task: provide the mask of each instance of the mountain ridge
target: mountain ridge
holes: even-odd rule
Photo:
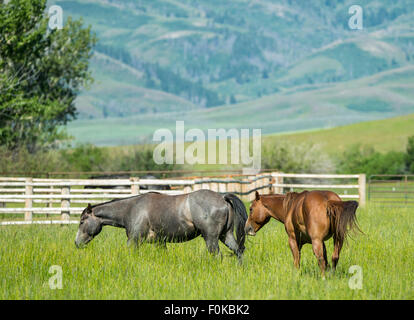
[[[144,120],[154,124],[161,118],[179,117],[188,119],[190,125],[197,126],[203,119],[212,126],[216,124],[205,115],[212,113],[221,113],[225,119],[218,119],[217,125],[228,121],[227,126],[237,127],[245,123],[239,120],[232,124],[237,109],[242,108],[246,119],[259,119],[256,114],[263,104],[262,98],[276,99],[264,109],[273,114],[280,112],[280,118],[289,117],[289,124],[281,125],[278,130],[301,130],[303,126],[321,127],[322,123],[312,125],[304,118],[325,112],[333,116],[326,121],[332,125],[338,124],[338,110],[342,113],[344,108],[359,121],[413,112],[412,105],[406,106],[409,88],[403,89],[404,79],[398,79],[399,73],[392,73],[394,84],[401,89],[387,87],[387,92],[396,96],[394,100],[367,86],[360,99],[351,94],[334,97],[330,94],[328,103],[318,90],[309,95],[310,101],[304,100],[304,92],[337,86],[339,91],[347,87],[347,82],[382,74],[388,70],[398,70],[414,63],[414,3],[408,0],[392,1],[365,0],[360,3],[364,11],[364,30],[349,30],[348,23],[350,16],[347,9],[354,4],[351,0],[339,1],[322,0],[306,3],[293,0],[229,1],[185,0],[181,1],[163,0],[156,1],[60,0],[47,2],[62,6],[65,17],[83,18],[86,24],[90,24],[100,39],[90,66],[96,81],[89,91],[82,91],[77,101],[79,115],[78,126],[88,121],[92,128],[95,122],[109,119],[114,123],[129,121],[131,128]],[[273,121],[264,118],[268,124],[264,130],[275,130]],[[411,78],[412,68],[408,68],[401,76]]]

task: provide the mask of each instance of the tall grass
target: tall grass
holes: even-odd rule
[[[302,250],[301,271],[294,270],[286,235],[282,224],[272,221],[259,232],[257,236],[248,240],[243,262],[240,266],[227,248],[221,245],[222,258],[210,256],[201,237],[187,243],[169,244],[166,249],[146,243],[138,249],[127,248],[124,230],[107,226],[84,250],[76,249],[74,243],[77,226],[9,226],[0,228],[0,276],[1,282],[0,299],[414,299],[413,287],[414,281],[413,237],[414,213],[412,209],[385,209],[378,207],[370,207],[365,210],[358,209],[360,225],[365,234],[355,236],[347,242],[342,251],[337,271],[328,273],[325,281],[321,279],[320,273],[310,245],[305,245]],[[353,265],[361,266],[363,273],[363,289],[351,290],[347,283],[352,276],[347,270]],[[53,275],[48,269],[53,265],[62,266],[63,276],[62,289],[50,289],[48,282]],[[333,249],[332,240],[328,240],[327,247],[329,256]]]

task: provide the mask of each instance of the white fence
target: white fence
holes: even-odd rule
[[[358,199],[361,206],[365,206],[365,175],[303,174],[290,174],[275,172],[267,174],[261,174],[254,176],[240,176],[214,177],[187,179],[141,179],[133,177],[129,179],[90,180],[86,179],[48,179],[0,177],[0,215],[24,215],[24,221],[0,221],[0,225],[37,223],[41,224],[64,223],[77,223],[78,220],[70,220],[71,216],[80,214],[88,203],[95,204],[119,198],[123,198],[154,191],[172,195],[188,193],[196,190],[207,189],[222,193],[230,192],[239,195],[243,200],[252,201],[256,190],[262,194],[283,193],[290,191],[295,191],[317,189],[327,189],[335,191],[344,199]],[[284,183],[285,179],[299,179],[300,183]],[[33,220],[33,215],[42,214],[42,220]],[[59,214],[61,219],[57,221],[50,218]],[[345,179],[347,183],[337,183]],[[327,185],[326,181],[334,181]],[[350,179],[356,181],[349,183]]]
[[[276,173],[271,173],[276,182],[272,185],[274,189],[283,189],[287,188],[293,191],[293,189],[329,189],[338,193],[341,199],[358,199],[360,203],[360,206],[364,207],[366,203],[366,174],[299,174]],[[339,180],[343,179],[350,180],[350,179],[355,180],[355,183],[340,184],[336,183],[324,184],[312,182],[306,184],[302,183],[283,183],[284,178],[292,178],[304,180],[332,180]],[[348,193],[348,190],[358,191],[353,193]],[[337,191],[342,189],[343,189],[342,194]]]

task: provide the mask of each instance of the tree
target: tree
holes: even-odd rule
[[[364,173],[368,176],[376,174],[388,174],[392,175],[403,174],[405,165],[404,160],[406,155],[402,152],[392,151],[385,153],[379,153],[372,147],[367,146],[363,147],[359,145],[353,145],[346,150],[339,159],[338,168],[340,173],[348,173],[352,174],[357,173]]]
[[[407,171],[414,174],[414,136],[412,136],[408,138],[408,141],[406,151],[405,162]]]
[[[33,152],[42,147],[52,146],[56,140],[65,137],[65,133],[59,127],[76,118],[76,110],[74,101],[80,89],[93,81],[88,68],[93,46],[96,42],[96,37],[91,32],[90,27],[84,29],[82,20],[74,21],[69,17],[62,29],[48,30],[48,16],[46,10],[46,0],[12,0],[7,2],[0,0],[0,144],[12,150],[24,147]]]

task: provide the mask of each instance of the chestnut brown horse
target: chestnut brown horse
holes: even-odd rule
[[[283,223],[289,239],[289,245],[293,255],[295,267],[299,268],[300,264],[300,252],[304,243],[312,243],[313,251],[317,259],[323,276],[328,265],[326,249],[324,242],[333,236],[334,246],[334,251],[332,257],[332,265],[335,270],[339,259],[339,255],[345,239],[349,231],[355,227],[359,230],[356,219],[356,210],[358,206],[358,202],[354,201],[342,201],[336,193],[329,191],[304,191],[301,193],[291,192],[284,195],[260,195],[256,190],[256,197],[251,203],[249,216],[245,226],[245,230],[246,234],[253,236],[269,221],[271,217]]]

